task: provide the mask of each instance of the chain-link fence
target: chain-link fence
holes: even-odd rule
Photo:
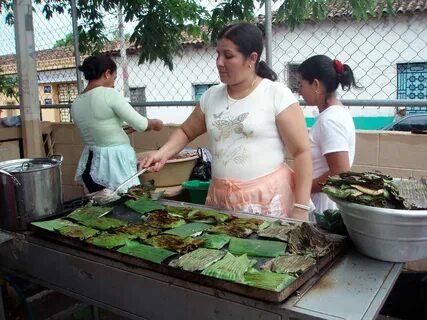
[[[347,14],[336,14],[321,22],[308,21],[292,32],[282,24],[273,24],[272,47],[272,67],[283,81],[297,94],[296,68],[306,58],[316,54],[324,54],[339,59],[351,67],[359,84],[363,88],[340,93],[340,97],[348,102],[359,128],[379,128],[391,121],[400,100],[414,99],[427,101],[427,14],[427,9],[410,7],[408,2],[408,7],[399,10],[395,16],[371,18],[366,21],[357,21]],[[182,55],[174,57],[172,72],[161,61],[139,64],[139,55],[127,41],[134,25],[125,24],[120,34],[118,15],[116,11],[104,15],[108,38],[112,41],[106,50],[116,61],[119,68],[116,88],[128,96],[131,102],[148,116],[160,118],[166,122],[180,123],[190,114],[196,102],[208,87],[220,82],[215,64],[216,55],[215,48],[205,45],[201,39],[192,39],[183,43],[184,49]],[[44,19],[40,11],[34,10],[34,20],[36,48],[39,52],[37,57],[40,99],[42,105],[69,104],[77,93],[77,85],[72,43],[72,24],[69,15],[55,16],[49,20]],[[45,120],[70,121],[67,109],[45,110],[42,115]],[[7,41],[9,50],[2,49],[2,55],[13,52],[13,28],[8,26]],[[316,108],[303,107],[309,123],[316,114]],[[427,111],[427,102],[421,105],[408,107],[409,111]],[[127,49],[125,58],[120,47],[124,42]],[[389,107],[379,107],[385,105],[384,101],[393,101]],[[11,70],[7,64],[3,70]]]

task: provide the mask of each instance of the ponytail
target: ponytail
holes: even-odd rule
[[[268,79],[272,81],[276,81],[278,78],[277,74],[267,65],[267,63],[261,60],[257,65],[256,72],[256,74],[262,78],[264,78]]]

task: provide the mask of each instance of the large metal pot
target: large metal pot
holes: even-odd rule
[[[8,161],[0,162],[0,228],[15,231],[19,231],[26,230],[29,222],[60,212],[63,207],[62,176],[61,172],[62,156],[55,155],[50,158],[20,159]]]
[[[427,210],[401,210],[385,208],[379,208],[362,205],[330,197],[337,204],[352,241],[358,250],[371,257],[381,260],[396,262],[404,262],[422,259],[427,257]]]

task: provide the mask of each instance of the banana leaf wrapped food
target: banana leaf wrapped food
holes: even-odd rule
[[[152,191],[156,189],[154,185],[154,180],[149,180],[139,185],[133,186],[130,188],[128,190],[124,195],[129,198],[135,200],[148,195],[150,191]]]
[[[262,269],[274,272],[286,274],[301,274],[311,267],[316,264],[316,260],[308,256],[297,255],[293,254],[285,254],[287,255],[280,256],[268,261],[261,267]]]
[[[246,254],[250,256],[269,257],[276,257],[285,253],[286,247],[286,243],[281,241],[264,240],[248,239],[242,239],[233,237],[230,241],[228,248],[229,252],[236,255]]]
[[[161,210],[157,211],[151,212],[146,220],[146,224],[149,226],[156,228],[165,229],[169,229],[178,227],[185,224],[186,223],[184,219],[168,214],[166,211]]]
[[[53,231],[56,229],[58,229],[64,226],[69,226],[76,225],[76,224],[68,220],[66,220],[61,218],[57,218],[57,219],[42,221],[35,222],[31,222],[31,225],[37,226],[37,227],[51,231]]]
[[[137,238],[143,241],[147,239],[147,238],[151,236],[157,235],[162,231],[159,229],[148,226],[140,224],[136,224],[138,225],[130,225],[118,228],[114,230],[112,230],[116,233],[121,233],[133,235]]]
[[[110,207],[94,206],[92,202],[89,202],[89,203],[82,207],[77,209],[70,213],[67,217],[68,218],[79,223],[86,220],[99,218],[99,216],[108,212],[112,211],[113,208]]]
[[[84,240],[99,234],[99,231],[95,229],[84,226],[78,225],[66,225],[54,230],[65,236],[78,239],[80,240]]]
[[[190,251],[195,250],[203,244],[203,240],[199,239],[195,239],[190,237],[186,237],[186,238],[178,236],[172,235],[160,235],[149,238],[145,242],[157,248],[162,248],[174,251],[181,253],[186,253]]]
[[[229,223],[233,225],[240,226],[250,229],[255,232],[262,230],[266,228],[270,225],[270,222],[261,219],[251,218],[235,218],[229,221]]]
[[[302,223],[301,225],[294,229],[289,232],[288,243],[289,252],[295,254],[308,255],[314,257],[320,257],[324,256],[328,253],[333,249],[334,242],[328,239],[325,234],[322,233],[312,226],[307,223]]]
[[[244,275],[252,266],[256,264],[256,260],[249,259],[246,254],[237,257],[232,254],[227,252],[225,256],[220,260],[202,271],[202,274],[205,275],[222,279],[232,281],[240,282],[244,282]]]
[[[208,233],[221,234],[225,234],[231,236],[243,238],[245,238],[252,234],[254,231],[250,228],[237,224],[226,223],[224,224],[217,225],[212,227],[207,230]]]
[[[182,207],[178,207],[166,206],[165,209],[169,214],[174,215],[181,217],[186,220],[213,224],[218,223],[222,223],[228,220],[230,218],[227,214],[211,210],[203,210],[198,208]]]
[[[216,249],[221,249],[227,244],[228,244],[231,238],[230,236],[222,234],[204,234],[200,237],[203,241],[203,245],[201,245],[205,248]]]
[[[124,205],[133,210],[142,214],[158,210],[162,210],[164,207],[160,202],[152,200],[149,198],[145,196],[142,197],[135,200],[131,199],[126,201]]]
[[[192,223],[187,223],[176,228],[165,231],[164,234],[168,234],[175,235],[183,237],[193,237],[199,235],[205,230],[211,227],[210,225],[204,223],[194,222]]]
[[[105,248],[110,249],[122,246],[124,245],[131,240],[136,238],[136,236],[134,235],[122,233],[116,234],[106,233],[102,233],[102,234],[92,237],[86,240],[87,242],[96,246],[97,246]]]
[[[170,266],[178,268],[182,268],[184,270],[192,272],[197,271],[201,271],[214,263],[219,260],[225,255],[224,251],[203,248],[199,248],[195,250],[182,256],[178,259],[174,260],[169,263]]]
[[[276,239],[287,242],[288,238],[288,234],[292,229],[296,227],[296,225],[290,224],[283,224],[279,221],[273,223],[268,227],[258,232],[259,237],[265,238]]]
[[[117,219],[105,217],[100,217],[102,218],[97,218],[84,220],[79,222],[81,224],[85,226],[104,231],[124,226],[126,226],[128,223],[124,221]]]
[[[322,190],[325,193],[329,195],[333,198],[342,199],[351,202],[377,207],[400,209],[414,209],[414,206],[402,196],[392,177],[376,172],[369,172],[359,173],[349,171],[328,178],[325,185]]]
[[[268,290],[277,292],[281,292],[283,290],[295,281],[296,277],[286,274],[277,273],[269,271],[252,269],[244,274],[244,283],[251,286]]]
[[[176,254],[177,253],[161,248],[156,248],[148,245],[142,244],[136,241],[127,242],[125,246],[121,247],[117,250],[118,252],[140,258],[141,259],[150,261],[156,263],[160,263],[166,259]]]

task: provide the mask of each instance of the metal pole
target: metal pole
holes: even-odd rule
[[[125,97],[130,97],[129,87],[128,80],[128,67],[127,69],[128,64],[126,50],[126,42],[124,29],[123,16],[122,7],[119,3],[118,8],[118,29],[119,33],[120,49],[120,53],[121,61],[120,63],[122,71],[123,83],[123,93]]]
[[[83,85],[81,76],[81,72],[78,69],[78,65],[79,67],[81,63],[80,61],[79,40],[79,36],[77,20],[77,13],[76,0],[71,0],[71,10],[72,22],[74,49],[75,56],[76,72],[77,83],[78,93],[81,93],[83,90]]]
[[[266,57],[266,62],[267,64],[271,69],[272,65],[272,9],[271,0],[265,0],[265,23],[264,27],[265,31],[265,35]]]
[[[22,122],[22,133],[24,152],[25,158],[40,157],[44,157],[42,138],[40,115],[40,105],[38,93],[38,84],[36,64],[36,57],[33,22],[32,11],[32,0],[14,0],[14,12],[15,22],[14,24],[15,32],[17,71],[19,84],[20,107]]]

